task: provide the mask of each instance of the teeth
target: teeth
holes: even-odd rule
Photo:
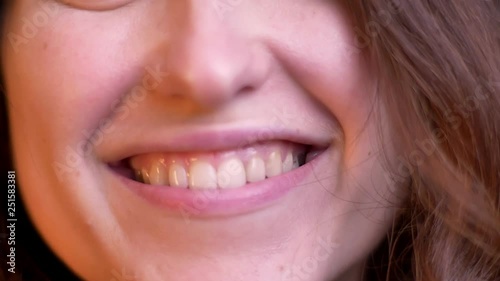
[[[166,185],[168,184],[167,171],[165,164],[159,161],[154,163],[151,167],[149,174],[149,178],[150,184],[155,185]]]
[[[215,168],[210,164],[206,162],[202,161],[195,161],[190,165],[189,170],[189,188],[194,189],[212,189],[217,188],[217,174]]]
[[[283,173],[285,173],[291,171],[293,168],[293,156],[291,152],[288,152],[284,161],[283,162],[282,169]]]
[[[150,184],[150,180],[149,173],[145,168],[141,170],[141,174],[143,182],[147,184]]]
[[[281,154],[279,151],[275,151],[270,154],[267,162],[266,163],[266,175],[267,177],[271,177],[279,175],[282,173],[282,167]]]
[[[153,161],[149,160],[136,162],[132,159],[132,167],[134,168],[136,180],[147,184],[167,186],[180,188],[201,189],[213,189],[217,188],[224,189],[243,187],[246,183],[252,183],[260,181],[289,172],[299,167],[307,161],[315,158],[320,152],[307,153],[307,158],[305,153],[294,153],[290,151],[285,152],[283,160],[281,150],[275,150],[268,154],[266,159],[256,154],[251,155],[245,162],[239,158],[233,155],[229,158],[221,160],[216,168],[212,163],[197,157],[190,161],[186,162],[180,161],[176,158],[162,158],[158,161]],[[150,163],[149,167],[146,163]]]
[[[169,170],[169,180],[170,186],[182,188],[187,188],[188,186],[188,180],[186,171],[184,167],[178,164],[171,164]]]
[[[246,181],[246,175],[243,163],[242,161],[236,158],[234,158],[222,162],[219,166],[217,173],[218,185],[221,188],[236,188],[245,185]]]
[[[265,179],[266,173],[265,164],[263,160],[259,157],[253,156],[247,164],[246,169],[246,173],[247,181],[253,183],[251,182],[255,182],[260,181]]]
[[[135,178],[136,180],[141,182],[145,182],[143,176],[142,178],[142,174],[140,170],[135,170]]]
[[[293,156],[292,170],[293,169],[300,167],[300,161],[298,156]]]

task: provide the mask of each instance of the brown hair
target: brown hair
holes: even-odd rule
[[[367,52],[380,74],[379,99],[390,115],[389,119],[400,138],[396,142],[399,155],[396,166],[392,165],[387,177],[391,184],[408,183],[408,200],[387,239],[373,255],[367,270],[369,280],[458,281],[483,280],[495,281],[500,279],[500,55],[500,0],[414,0],[410,1],[388,0],[346,0],[355,20],[357,49]],[[50,271],[63,269],[56,266],[57,261],[52,255],[48,266],[45,257],[51,252],[39,245],[44,243],[28,230],[18,231],[28,237],[22,243],[29,249],[19,255],[38,257],[26,263],[24,272],[32,272],[32,280],[48,280]],[[0,104],[2,111],[0,118],[0,129],[7,143],[2,143],[3,153],[8,154],[8,131],[4,104]],[[5,223],[4,207],[0,213],[0,222]]]
[[[388,269],[378,273],[378,280],[413,280],[418,281],[447,280],[453,281],[488,280],[499,280],[500,274],[500,1],[494,0],[473,1],[423,0],[414,1],[361,0],[347,1],[356,21],[359,48],[365,47],[380,72],[379,98],[386,110],[399,138],[397,142],[400,163],[392,167],[389,178],[393,183],[402,183],[410,179],[408,204],[403,211],[398,226],[391,234],[384,261],[380,266]]]

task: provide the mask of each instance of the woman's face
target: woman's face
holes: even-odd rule
[[[375,104],[375,76],[359,47],[353,24],[342,1],[304,0],[254,1],[78,0],[19,0],[9,9],[2,51],[15,163],[24,201],[39,232],[57,255],[85,280],[359,280],[365,259],[384,236],[393,218],[394,190],[387,183],[379,152],[380,124],[376,116],[385,116]]]

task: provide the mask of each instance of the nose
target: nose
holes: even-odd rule
[[[222,105],[244,93],[249,93],[259,87],[265,81],[269,69],[263,53],[259,51],[256,44],[232,27],[237,20],[223,19],[213,8],[212,1],[187,1],[175,8],[177,22],[166,26],[168,39],[164,43],[161,60],[165,65],[168,72],[167,85],[162,94],[190,100],[205,108],[215,108]]]

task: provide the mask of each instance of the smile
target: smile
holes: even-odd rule
[[[313,176],[313,169],[331,147],[324,142],[315,142],[303,136],[291,135],[287,138],[260,140],[240,146],[231,144],[245,143],[248,135],[231,132],[227,134],[221,132],[186,136],[180,138],[170,137],[165,141],[135,146],[134,150],[139,151],[109,165],[119,184],[153,205],[166,211],[185,215],[187,209],[190,216],[201,217],[226,216],[255,211],[271,204],[298,186],[303,186],[308,176]]]
[[[259,143],[241,148],[226,151],[203,153],[153,153],[136,156],[128,159],[128,164],[133,172],[135,181],[151,185],[158,185],[166,187],[197,189],[225,189],[242,187],[247,184],[257,182],[289,172],[302,166],[316,157],[320,150],[314,149],[310,146],[281,141],[274,141],[270,142]]]

